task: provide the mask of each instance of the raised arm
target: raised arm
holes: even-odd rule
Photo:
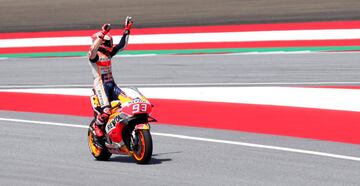
[[[124,50],[126,47],[127,46],[130,33],[131,28],[133,24],[132,17],[127,16],[126,20],[125,21],[125,27],[123,35],[120,41],[113,49],[110,54],[111,56],[112,57],[118,53],[120,51]]]
[[[91,45],[90,49],[88,53],[88,56],[90,61],[95,61],[96,63],[97,59],[96,61],[97,56],[97,52],[100,46],[104,41],[104,36],[109,32],[111,28],[110,29],[110,24],[104,24],[102,27],[102,31],[93,35],[92,37],[96,38],[93,42],[92,47]]]

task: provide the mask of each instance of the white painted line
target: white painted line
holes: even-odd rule
[[[248,83],[172,83],[152,84],[154,83],[144,84],[117,84],[120,86],[131,86],[142,87],[140,86],[162,87],[166,86],[171,87],[175,87],[173,86],[179,87],[184,86],[182,87],[195,86],[245,86],[264,85],[350,85],[359,84],[360,86],[360,82],[334,82],[331,81],[327,82],[268,82]]]
[[[291,148],[275,146],[257,144],[253,143],[247,143],[235,141],[224,140],[205,138],[188,136],[184,135],[172,134],[152,132],[151,131],[152,135],[159,136],[174,138],[190,140],[208,142],[214,143],[227,144],[241,146],[257,148],[273,150],[289,152],[311,155],[327,157],[331,158],[347,160],[356,161],[360,162],[360,158],[359,157],[349,156],[337,154],[327,153],[315,151],[306,150]],[[60,126],[65,127],[84,128],[88,128],[88,126],[65,123],[49,122],[44,121],[26,120],[20,119],[4,118],[0,118],[0,121],[6,121],[20,123],[27,123],[45,125]]]
[[[265,145],[250,143],[239,142],[235,141],[223,140],[204,138],[196,137],[181,135],[174,134],[158,133],[153,132],[151,133],[155,135],[162,136],[176,138],[192,140],[198,141],[202,141],[216,143],[228,144],[242,146],[258,148],[268,149],[281,151],[292,152],[296,153],[312,155],[328,157],[339,159],[343,159],[356,161],[360,161],[360,158],[358,157],[349,156],[322,152],[305,150],[292,148],[281,147],[275,146]]]
[[[360,85],[360,81],[348,82],[335,82],[331,81],[327,82],[325,81],[323,82],[269,82],[247,83],[193,83],[151,83],[145,84],[147,83],[139,84],[123,84],[119,83],[118,86],[121,87],[155,87],[153,88],[160,87],[206,87],[229,86],[265,86],[271,86],[294,85],[330,85],[328,86],[335,85]],[[92,88],[93,85],[89,84],[75,84],[71,85],[67,84],[61,84],[59,85],[0,85],[0,89],[7,89],[38,88]]]
[[[171,87],[189,87],[193,86],[198,87],[198,86],[202,87],[207,86],[211,87],[212,86],[245,86],[266,85],[268,86],[273,85],[353,85],[357,84],[360,85],[360,82],[355,82],[357,81],[351,82],[335,82],[331,81],[327,82],[323,81],[325,82],[267,82],[249,83],[243,82],[245,83],[162,83],[156,84],[152,83],[146,84],[117,84],[120,86],[127,86],[127,87],[131,86],[142,87],[140,86],[149,87],[166,87],[164,86]],[[93,85],[88,85],[91,86]],[[0,88],[2,87],[1,85]]]
[[[281,106],[294,107],[309,108],[333,110],[350,111],[360,112],[360,101],[358,98],[360,94],[360,89],[347,89],[325,88],[313,88],[291,87],[274,87],[276,86],[264,87],[259,86],[257,87],[189,87],[157,88],[139,88],[140,91],[149,98],[164,99],[189,100],[228,103],[253,104],[258,105],[264,105]]]
[[[29,88],[92,88],[92,85],[88,84],[75,84],[73,85],[2,85],[1,84],[0,89],[14,89],[27,88],[31,89]]]
[[[66,123],[49,122],[43,121],[26,120],[20,119],[4,118],[0,118],[0,121],[7,121],[21,123],[27,123],[44,125],[48,125],[59,126],[67,127],[84,128],[88,128],[88,126],[79,125]]]
[[[175,34],[165,34],[143,35],[136,35],[130,37],[130,43],[142,44],[159,43],[186,43],[209,42],[239,42],[262,41],[275,41],[298,40],[315,40],[338,39],[353,39],[360,38],[360,29],[325,29],[321,30],[296,30],[274,31],[261,31],[239,32],[230,32],[208,33]]]
[[[170,99],[175,100],[198,101],[225,103],[252,104],[257,105],[263,105],[280,106],[319,109],[360,112],[360,100],[358,98],[360,94],[360,89],[325,88],[296,87],[274,86],[245,86],[239,87],[232,86],[215,87],[205,86],[201,87],[148,87],[138,88],[145,96],[151,99]],[[72,96],[89,96],[93,94],[90,87],[88,88],[48,88],[26,89],[0,89],[0,92],[15,92],[26,93],[49,94],[56,94]],[[129,93],[130,89],[122,86],[122,91]]]
[[[261,31],[239,32],[229,32],[207,33],[197,33],[175,34],[160,34],[138,35],[134,35],[129,38],[129,44],[149,44],[156,43],[160,44],[171,43],[187,43],[210,42],[239,42],[262,41],[279,41],[302,40],[313,40],[346,39],[360,39],[360,29],[325,29],[321,30],[296,30],[274,31]],[[59,46],[91,45],[91,39],[89,35],[84,37],[62,37],[40,38],[5,39],[0,39],[0,48],[23,47]],[[114,37],[115,42],[121,39],[119,35]]]

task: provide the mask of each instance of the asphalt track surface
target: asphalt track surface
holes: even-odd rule
[[[0,144],[2,153],[0,153],[0,185],[114,185],[125,184],[140,185],[144,184],[151,185],[349,185],[360,185],[360,161],[300,153],[229,144],[193,140],[153,135],[154,145],[154,155],[150,165],[137,165],[129,158],[121,156],[113,156],[109,162],[99,162],[92,159],[87,146],[86,129],[57,126],[40,125],[35,121],[43,121],[76,124],[86,126],[92,118],[0,111]],[[150,86],[154,84],[186,84],[190,86],[218,83],[232,83],[238,86],[253,83],[257,85],[276,82],[285,84],[300,85],[304,82],[322,82],[327,85],[355,85],[360,80],[356,77],[360,73],[359,53],[325,53],[214,55],[147,56],[127,57],[114,58],[114,77],[123,84],[146,84]],[[16,85],[60,85],[89,86],[92,80],[90,69],[85,58],[70,58],[40,58],[6,59],[0,60],[0,86],[5,87]],[[355,157],[360,157],[360,149],[358,145],[258,134],[221,130],[174,126],[163,124],[152,124],[152,132],[156,134],[161,133],[258,144],[343,155]],[[2,121],[1,118],[35,120],[29,123],[22,123],[11,121]]]
[[[154,147],[153,158],[149,165],[137,165],[132,159],[122,156],[113,156],[107,163],[93,160],[88,150],[86,138],[87,129],[56,126],[40,125],[35,123],[23,123],[4,121],[0,121],[0,143],[2,151],[0,155],[0,177],[1,185],[156,185],[293,185],[358,185],[360,181],[360,162],[356,161],[267,149],[248,147],[227,144],[197,141],[153,135]],[[353,145],[301,139],[227,131],[152,124],[152,133],[168,133],[215,139],[271,145],[347,155],[359,156],[360,152],[358,145]],[[69,123],[82,125],[86,126],[90,118],[75,117],[26,113],[0,112],[0,118],[11,118]]]
[[[130,1],[118,0],[95,0],[91,1],[85,0],[58,0],[54,1],[44,0],[34,0],[30,1],[26,0],[2,0],[0,8],[0,32],[29,31],[37,31],[87,29],[98,29],[105,21],[117,26],[123,23],[124,18],[129,15],[134,17],[136,22],[135,27],[157,27],[232,24],[251,23],[296,22],[346,20],[353,20],[360,19],[359,8],[360,10],[360,1],[356,0],[258,0],[184,0],[180,1],[176,0],[134,0]]]
[[[153,56],[136,56],[128,57],[120,56],[113,59],[113,74],[116,80],[119,85],[149,86],[173,86],[177,85],[198,86],[203,86],[214,85],[218,86],[271,85],[312,85],[316,86],[323,85],[355,85],[360,84],[360,52],[347,52],[345,53],[317,53],[283,54],[259,54],[191,55],[165,56],[167,55]],[[70,58],[42,58],[6,59],[0,60],[1,67],[0,70],[0,89],[8,86],[61,85],[79,87],[84,86],[89,88],[92,84],[92,74],[86,57],[80,58],[68,57]]]

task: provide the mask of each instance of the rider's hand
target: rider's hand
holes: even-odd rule
[[[105,35],[109,32],[111,28],[110,24],[105,24],[102,26],[102,30],[99,34],[98,37],[103,40],[104,40]]]
[[[133,24],[132,17],[128,16],[127,15],[125,22],[125,32],[124,30],[125,34],[128,34]]]

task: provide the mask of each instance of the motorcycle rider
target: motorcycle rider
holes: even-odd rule
[[[109,103],[113,100],[118,100],[120,96],[125,94],[116,84],[113,78],[111,68],[111,58],[119,52],[125,49],[127,45],[130,33],[131,28],[133,24],[132,18],[128,16],[125,21],[125,26],[123,34],[121,39],[119,43],[114,46],[112,37],[109,33],[110,29],[110,24],[105,24],[102,26],[102,30],[92,35],[92,45],[88,53],[89,62],[94,76],[94,91],[98,98],[101,108],[101,112],[97,115],[96,120],[92,126],[94,130],[97,137],[104,137],[103,126],[107,121],[110,115],[110,105]]]

